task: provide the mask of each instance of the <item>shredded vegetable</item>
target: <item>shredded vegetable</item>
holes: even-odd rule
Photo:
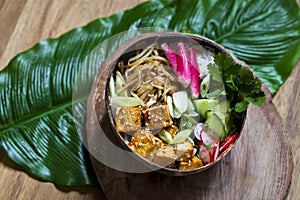
[[[222,81],[222,66],[218,66],[223,58],[227,62],[227,66],[236,66],[236,64],[229,65],[227,55],[219,56],[216,64],[214,60],[215,52],[205,46],[195,47],[180,41],[172,43],[152,44],[147,47],[128,54],[132,56],[127,60],[121,58],[109,82],[110,100],[112,109],[114,113],[117,131],[125,134],[130,140],[126,142],[132,150],[149,160],[161,166],[183,170],[194,170],[216,161],[227,152],[227,149],[231,148],[237,138],[240,127],[238,119],[231,115],[231,110],[236,107],[231,99],[236,99],[235,94],[226,93]],[[255,87],[259,87],[258,82],[252,77],[247,74],[248,80],[252,81]],[[226,87],[230,87],[231,82],[226,83]],[[226,72],[231,70],[226,67]],[[172,50],[177,48],[177,51]]]

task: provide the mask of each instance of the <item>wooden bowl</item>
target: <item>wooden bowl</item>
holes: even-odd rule
[[[123,136],[115,129],[115,120],[110,106],[109,91],[109,80],[112,74],[115,72],[117,63],[121,60],[126,61],[136,53],[136,49],[142,49],[147,47],[151,44],[155,42],[159,44],[178,41],[191,42],[214,51],[213,53],[224,52],[233,57],[234,61],[240,63],[230,52],[220,45],[204,37],[197,35],[184,34],[167,32],[162,33],[159,32],[150,33],[144,34],[127,41],[123,44],[109,57],[102,63],[101,68],[103,73],[98,74],[95,78],[94,84],[100,86],[95,90],[91,90],[91,96],[100,98],[95,101],[95,105],[88,105],[88,107],[94,107],[97,118],[103,128],[105,135],[115,145],[131,153],[130,155],[135,158],[129,162],[137,162],[132,165],[140,165],[145,166],[150,171],[158,171],[165,174],[175,176],[186,176],[204,171],[216,164],[231,151],[232,147],[228,148],[227,152],[220,157],[214,162],[208,164],[202,167],[191,170],[182,170],[159,166],[155,163],[151,162],[133,151],[127,144],[127,142]],[[105,114],[103,110],[104,106],[102,104],[105,102]],[[242,130],[244,122],[240,126]],[[105,101],[102,101],[104,97]],[[91,104],[90,100],[88,104]]]
[[[87,106],[86,137],[87,147],[95,174],[107,199],[168,199],[171,197],[177,199],[269,199],[284,199],[289,188],[292,176],[293,166],[291,149],[286,136],[287,131],[273,103],[270,91],[263,84],[263,89],[266,95],[267,99],[266,103],[260,107],[250,105],[247,111],[247,118],[243,124],[240,136],[236,142],[234,147],[227,156],[222,159],[218,164],[202,172],[189,176],[171,176],[174,175],[182,175],[191,174],[191,172],[175,172],[167,169],[156,169],[159,171],[134,173],[118,169],[104,162],[108,158],[116,157],[116,153],[110,150],[116,146],[120,151],[127,148],[120,140],[119,136],[115,133],[111,126],[110,121],[106,107],[105,94],[107,79],[111,73],[110,65],[114,60],[119,58],[120,52],[126,50],[132,41],[129,41],[120,46],[121,50],[110,56],[101,66],[95,77],[89,97]],[[151,33],[134,38],[135,41],[139,41],[149,37],[155,37],[172,35],[175,33]],[[132,153],[134,158],[130,161],[135,164],[144,166],[148,169],[151,164]],[[104,144],[102,140],[114,142],[113,146]],[[190,36],[198,38],[201,43],[201,36]],[[226,50],[218,45],[221,50]],[[204,38],[205,42],[210,40]],[[235,62],[240,62],[236,58]],[[210,41],[209,44],[215,44]]]

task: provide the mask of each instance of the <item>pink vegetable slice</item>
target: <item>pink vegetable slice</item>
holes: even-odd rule
[[[192,48],[190,48],[190,61],[193,66],[197,68],[198,68],[197,58],[196,55],[196,51]]]
[[[169,60],[171,65],[176,72],[177,70],[177,54],[173,51],[174,50],[170,47],[165,43],[164,42],[161,46],[168,59]]]
[[[222,153],[218,156],[218,160],[219,159],[223,157],[230,151],[233,146],[233,144],[231,144],[227,149],[222,152],[220,150],[219,153]]]
[[[216,143],[214,145],[216,148],[214,156],[214,161],[216,161],[218,157],[219,153],[219,151],[220,141],[218,140],[216,140]]]
[[[210,162],[213,162],[217,160],[219,152],[219,146],[220,142],[221,141],[217,140],[216,141],[214,144],[214,145],[210,151],[209,150],[210,156]]]
[[[183,42],[178,42],[177,47],[178,49],[177,54],[178,52],[177,59],[177,74],[179,79],[188,85],[190,84],[191,80],[191,74],[189,60],[190,58],[187,47],[185,45]]]
[[[208,145],[213,145],[215,142],[215,140],[208,134],[207,133],[203,128],[200,133],[200,138],[203,143],[203,144],[207,146]]]
[[[195,99],[199,97],[200,93],[200,71],[199,71],[197,62],[196,53],[194,49],[190,47],[190,56],[186,45],[182,42],[178,42],[177,47],[177,55],[173,50],[168,44],[164,43],[161,46],[163,50],[171,64],[173,68],[177,73],[179,80],[183,82],[186,86],[190,85],[192,90],[192,98]]]
[[[197,139],[203,142],[204,145],[207,146],[211,145],[213,146],[215,142],[215,139],[214,139],[209,135],[207,133],[203,127],[204,127],[204,123],[198,123],[195,128],[194,130],[194,134]]]
[[[203,130],[204,123],[198,123],[195,128],[194,131],[194,136],[200,141],[201,140],[200,135],[202,128]]]
[[[205,164],[209,163],[210,161],[210,154],[208,150],[202,145],[200,147],[200,157],[204,163]]]
[[[220,146],[220,153],[221,153],[227,149],[228,149],[230,145],[233,145],[235,141],[238,136],[238,133],[234,133],[236,134],[229,135],[226,139]]]
[[[192,97],[195,99],[199,97],[200,93],[200,72],[198,66],[196,55],[196,53],[194,49],[192,48],[190,48],[190,67],[191,81]]]

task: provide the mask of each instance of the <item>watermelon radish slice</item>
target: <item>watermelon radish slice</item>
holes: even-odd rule
[[[197,58],[196,55],[196,51],[192,48],[190,48],[190,61],[191,65],[197,68],[198,68]],[[200,72],[199,73],[200,75]]]
[[[189,60],[190,58],[187,47],[186,46],[183,42],[178,42],[177,47],[178,48],[177,53],[178,53],[177,58],[177,73],[178,77],[182,82],[187,84],[188,85],[190,84],[191,80],[191,74]]]
[[[194,49],[192,48],[190,48],[190,68],[191,82],[192,96],[195,100],[196,99],[199,97],[200,93],[200,72],[198,66],[196,55],[196,53]]]
[[[200,93],[200,73],[197,61],[197,57],[196,52],[193,48],[189,48],[190,52],[188,50],[187,46],[182,42],[178,42],[177,45],[177,54],[168,44],[164,43],[161,46],[170,63],[173,68],[177,73],[179,79],[183,84],[186,88],[189,84],[191,86],[192,92],[192,97],[193,99],[197,99],[199,97]]]
[[[161,46],[169,61],[174,70],[177,71],[177,56],[176,54],[171,47],[170,47],[165,43],[164,42]]]

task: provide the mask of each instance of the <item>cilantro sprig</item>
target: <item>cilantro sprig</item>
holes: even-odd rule
[[[242,119],[245,115],[247,108],[250,103],[257,106],[261,106],[266,100],[265,93],[261,90],[262,84],[258,77],[255,77],[252,72],[241,65],[234,62],[231,56],[221,52],[214,56],[214,64],[209,64],[208,69],[212,80],[218,83],[223,83],[225,88],[226,93],[226,97],[230,102],[230,111],[233,115],[239,119]]]

